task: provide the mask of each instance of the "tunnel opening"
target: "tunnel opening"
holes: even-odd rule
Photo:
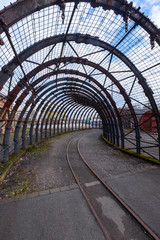
[[[0,11],[0,67],[0,140],[1,162],[7,162],[10,154],[17,153],[19,148],[23,148],[27,145],[44,138],[69,131],[92,128],[102,128],[104,137],[113,144],[123,149],[134,151],[138,154],[144,154],[158,160],[160,159],[160,147],[159,143],[160,131],[159,98],[160,56],[159,52],[160,36],[158,28],[137,8],[133,7],[132,3],[117,0],[111,1],[60,1],[45,0],[37,1],[32,0],[28,1],[18,1]],[[149,122],[154,119],[154,130],[145,128]],[[143,114],[148,111],[148,115]]]

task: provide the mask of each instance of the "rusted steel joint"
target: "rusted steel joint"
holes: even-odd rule
[[[160,29],[158,29],[157,33],[154,35],[150,35],[150,40],[151,48],[152,50],[155,46],[155,41],[156,41],[158,36],[160,32]]]
[[[34,88],[35,87],[33,87],[30,85],[32,93],[32,105],[35,106],[35,102],[36,92]]]
[[[86,37],[85,44],[89,44],[90,42],[91,36],[87,34]]]
[[[0,17],[0,25],[5,32],[7,28],[6,25],[6,24],[2,17]],[[0,45],[3,46],[5,44],[2,38],[1,37],[0,35]]]
[[[127,5],[126,6],[126,11],[123,17],[125,24],[125,32],[129,31],[128,30],[128,21],[130,14],[130,12],[132,8],[133,3],[132,2]]]
[[[5,26],[6,28],[7,25],[2,16],[0,16],[0,24],[3,28]]]
[[[40,11],[40,4],[36,1],[38,0],[35,0],[37,10]]]
[[[2,38],[1,37],[0,35],[0,45],[3,46],[4,44],[4,42]]]
[[[62,17],[62,24],[64,24],[65,16],[65,9],[66,5],[64,0],[60,0],[59,7],[60,5],[60,9],[62,12],[61,19]]]
[[[158,36],[152,35],[151,34],[150,39],[151,48],[152,50],[155,46],[155,41],[157,37]]]
[[[13,71],[7,66],[3,66],[2,69],[2,71],[10,76],[10,77],[14,75]]]

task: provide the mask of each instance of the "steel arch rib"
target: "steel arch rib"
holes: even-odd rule
[[[39,116],[39,119],[37,123],[38,124],[41,118],[41,116],[46,108],[46,107],[48,104],[48,102],[42,107],[42,108],[41,112]],[[26,120],[23,122],[25,122],[24,125],[24,127],[27,122],[27,118],[28,119],[31,112],[29,111],[26,117]],[[65,98],[67,99],[67,96],[62,97],[59,97],[59,100],[60,101],[61,101]],[[47,100],[49,95],[53,95],[55,93],[53,92],[49,92],[49,94],[46,98]],[[36,112],[35,113],[34,117],[32,118],[35,119],[36,117],[36,115],[39,110],[39,108],[38,108]],[[55,98],[56,96],[56,95],[58,96],[59,93],[58,93],[52,97],[52,99],[48,100],[50,101]],[[63,87],[59,90],[63,90],[65,88]],[[40,108],[41,107],[42,103],[41,102],[39,106]],[[55,102],[54,102],[52,102],[51,105],[55,104]],[[56,97],[56,100],[54,101],[57,101],[58,100]],[[24,138],[23,140],[26,138],[23,136]],[[56,89],[55,92],[56,94]],[[45,103],[45,98],[44,101]],[[25,112],[24,110],[23,113]],[[22,115],[21,118],[23,117]],[[33,124],[33,119],[32,122]],[[23,146],[24,148],[24,143]],[[45,115],[44,116],[45,118]]]
[[[88,65],[98,70],[103,73],[111,79],[118,88],[120,91],[120,92],[124,98],[130,110],[132,116],[134,120],[136,130],[137,148],[137,154],[140,149],[140,135],[139,131],[137,118],[133,107],[131,103],[131,101],[129,97],[126,93],[124,89],[120,84],[109,72],[99,65],[89,61],[86,59],[79,58],[73,57],[64,57],[60,59],[55,59],[47,62],[45,63],[41,66],[39,66],[30,72],[27,76],[30,78],[36,74],[38,72],[47,67],[56,63],[57,61],[60,62],[67,63],[65,62],[74,63],[83,63],[84,65]],[[14,96],[14,92],[19,92],[22,87],[23,87],[21,83],[21,87],[19,86],[15,87],[15,89],[11,91],[12,96]],[[7,102],[4,107],[8,107]]]
[[[141,26],[144,29],[152,36],[156,36],[156,40],[159,45],[160,43],[160,33],[151,21],[136,9],[129,4],[124,1],[113,0],[109,1],[101,0],[97,0],[87,1],[84,2],[90,2],[92,7],[97,7],[102,6],[104,10],[109,9],[114,9],[115,13],[124,16],[129,9],[130,14],[130,18],[135,21],[136,24]],[[59,1],[53,0],[40,0],[36,1],[31,0],[25,1],[21,1],[16,3],[0,12],[1,17],[0,24],[0,32],[4,31],[3,30],[3,24],[7,27],[11,26],[19,20],[32,13],[39,10],[52,5],[59,4]],[[127,59],[127,64],[137,77],[139,80],[139,82],[143,88],[146,95],[150,101],[153,110],[153,114],[155,115],[157,122],[159,138],[160,136],[159,112],[151,90],[148,86],[145,80],[141,74],[131,62],[121,53],[115,49],[115,51],[112,46],[107,46],[112,48],[111,51],[121,59],[124,63]],[[135,113],[129,97],[124,90],[120,84],[116,83],[112,80],[116,86],[118,85],[121,93],[126,101],[129,107],[136,126],[136,132],[138,141],[140,142],[139,128]],[[15,92],[15,97],[23,87],[19,81],[19,84],[13,91],[9,96],[9,100],[6,103],[3,110],[16,100],[12,96]],[[19,97],[18,101],[14,107],[12,113],[12,117],[20,105],[28,94],[28,90],[24,90],[20,97]],[[95,37],[93,40],[91,36],[86,36],[84,43],[88,44],[88,38],[91,45],[98,44],[94,46],[100,46],[101,41],[97,39],[97,43],[91,43],[92,41],[96,41]],[[0,80],[2,85],[8,78],[7,74],[2,71],[0,74],[2,74]],[[77,40],[72,40],[80,44],[80,41],[84,41],[83,37],[80,33],[78,36],[76,34]],[[12,70],[16,68],[16,62],[12,61],[9,66],[10,66]],[[24,54],[29,54],[28,48]],[[20,7],[25,6],[23,12]],[[77,58],[80,63],[82,60],[83,59]],[[63,36],[58,36],[62,38],[61,41],[64,40]],[[71,63],[74,60],[70,58]],[[15,11],[18,11],[16,16]],[[70,35],[66,36],[70,38]],[[65,1],[68,2],[73,2],[71,1]],[[83,60],[84,61],[88,62],[87,60]],[[140,149],[140,145],[138,148]],[[67,41],[73,41],[69,40]]]
[[[85,84],[87,85],[94,89],[96,93],[96,88],[88,83]],[[105,101],[106,101],[105,96],[104,98],[103,94],[99,93],[103,99]],[[82,83],[84,82],[82,80],[78,80],[78,79],[76,80]],[[49,95],[52,95],[54,93],[50,93],[46,98],[47,99]],[[48,92],[49,90],[50,92],[49,88],[48,90],[46,90],[44,94]],[[111,111],[113,109],[109,107],[109,104],[108,107]],[[28,119],[29,117],[30,112],[31,114],[31,110],[28,114]],[[25,111],[23,109],[22,113],[23,115]],[[35,104],[38,103],[36,99],[35,101]],[[25,105],[25,110],[26,108],[28,105],[28,103],[26,107]],[[121,122],[119,122],[119,125],[121,125]],[[42,101],[40,104],[41,107],[42,103]],[[115,116],[113,114],[112,112],[112,116]],[[73,78],[70,79],[73,81]],[[39,96],[36,98],[39,99]],[[21,116],[20,121],[22,117],[23,116]],[[52,82],[49,83],[52,84]],[[61,85],[63,85],[62,82]],[[43,94],[44,93],[40,94],[43,95]],[[45,100],[44,98],[43,102]],[[47,86],[49,85],[48,83]],[[45,89],[45,86],[44,87]],[[57,94],[58,96],[58,93]],[[31,102],[31,99],[30,100]]]
[[[31,105],[32,100],[32,96],[27,102],[23,110],[22,111],[18,121],[18,124],[22,119],[24,114],[29,105],[30,103]],[[108,92],[104,89],[104,93],[106,93],[107,96],[111,102],[115,110],[115,111],[117,114],[118,119],[120,119],[120,116],[118,116],[119,113],[113,100],[110,96]],[[30,110],[28,114],[28,118],[33,109],[36,105],[41,97],[42,95],[43,97],[43,92],[40,96],[39,95],[35,101],[35,106],[32,105]],[[78,76],[79,72],[75,71],[72,71],[73,74],[77,74]],[[67,71],[65,70],[60,72],[64,73],[63,72],[69,73],[71,71]],[[41,89],[42,92],[42,89],[46,87],[44,85],[43,88],[39,89],[38,92],[39,93]],[[81,74],[81,76],[88,77],[84,74]],[[119,125],[121,126],[122,124],[120,120],[119,121]],[[44,94],[48,92],[50,90],[46,90]],[[95,79],[91,78],[89,79],[92,81]],[[86,84],[86,85],[90,85],[91,87],[93,86],[87,83]],[[97,85],[101,87],[101,85],[99,84]],[[94,87],[95,91],[97,90]],[[36,82],[39,83],[39,81]],[[96,83],[96,81],[93,82]],[[103,88],[101,88],[102,89],[103,91]],[[47,77],[46,75],[45,77]]]
[[[65,98],[67,98],[67,96],[62,96],[64,97],[60,97],[60,101],[64,99]],[[42,115],[42,113],[45,108],[45,105],[41,111],[41,114],[39,115]],[[52,106],[53,102],[49,105]],[[75,86],[77,86],[78,85],[77,82]],[[90,92],[89,91],[87,92],[90,93],[91,91],[90,89]],[[48,103],[44,104],[47,105],[47,104]],[[86,94],[86,89],[85,92]],[[93,95],[94,97],[94,92]],[[88,93],[88,95],[89,97],[89,94]],[[63,87],[62,89],[64,89]],[[55,111],[57,111],[56,109]],[[79,85],[79,86],[80,86],[81,85]],[[78,89],[77,88],[77,90],[78,90]],[[57,95],[58,95],[58,94],[57,93]],[[54,104],[55,104],[55,103],[54,102]],[[54,116],[53,115],[53,117],[54,117]],[[40,119],[40,118],[39,117],[39,119]]]
[[[157,27],[151,22],[151,20],[142,13],[139,10],[132,6],[132,3],[127,3],[127,1],[109,0],[111,1],[101,0],[83,0],[83,2],[87,2],[90,3],[93,8],[99,7],[103,7],[104,10],[108,10],[112,9],[116,14],[119,14],[124,17],[129,10],[129,18],[133,20],[136,24],[141,26],[146,32],[152,36],[156,36],[156,40],[159,45],[160,43],[160,32],[159,32]],[[34,12],[39,11],[44,8],[54,5],[59,5],[59,1],[57,0],[31,0],[25,1],[27,0],[21,0],[7,7],[0,11],[1,18],[3,23],[8,27],[9,27],[23,18],[33,13]],[[0,33],[2,33],[3,29],[0,25]],[[74,2],[76,1],[66,0],[66,2]],[[81,2],[82,1],[78,0],[77,3]]]
[[[156,117],[159,116],[158,108],[152,95],[152,91],[147,84],[145,79],[135,66],[123,53],[116,49],[112,46],[94,37],[86,35],[80,34],[71,34],[67,36],[67,41],[74,41],[78,43],[84,43],[91,44],[94,46],[98,46],[109,51],[113,51],[114,55],[115,55],[125,63],[139,80],[139,82],[144,90],[145,94],[149,100],[150,102]],[[64,35],[53,37],[43,40],[38,43],[35,44],[20,54],[19,57],[20,58],[22,62],[34,53],[43,48],[49,45],[64,41]],[[1,84],[9,78],[9,77],[10,76],[2,71],[0,73],[0,84]],[[8,68],[12,71],[18,66],[18,62],[17,64],[15,60],[8,64],[7,68]],[[17,88],[17,91],[15,91],[15,94],[17,94],[18,88],[24,87],[21,83],[20,81]],[[30,75],[34,70],[29,74],[26,76],[30,77]],[[2,116],[3,119],[3,110],[1,114]],[[159,124],[158,122],[160,121],[157,121],[158,125]],[[38,66],[37,68],[34,69],[38,69]],[[36,74],[36,70],[35,73],[33,74]]]
[[[45,106],[44,106],[41,111],[41,113],[39,119],[37,123],[38,125],[40,118],[41,120],[41,116],[45,108]],[[65,97],[67,100],[67,96],[62,97],[64,98],[59,97],[59,101],[63,101]],[[50,105],[51,107],[53,104],[54,103],[55,106],[55,102],[52,102]],[[56,112],[58,108],[54,111]],[[51,93],[49,94],[54,94],[52,93]],[[47,105],[47,104],[48,103],[44,104]],[[58,100],[57,98],[56,101]],[[52,108],[51,111],[53,110]],[[52,119],[54,116],[53,114],[53,116]],[[62,89],[63,89],[63,88],[62,87]],[[58,93],[57,94],[58,96]],[[54,98],[54,97],[53,96],[53,98]],[[69,99],[69,101],[70,101],[70,100]],[[57,103],[58,105],[58,102]],[[54,109],[54,106],[53,107]],[[44,117],[45,119],[45,116]],[[49,116],[48,115],[48,117],[49,117]]]

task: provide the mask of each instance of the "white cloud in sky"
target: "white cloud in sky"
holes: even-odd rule
[[[137,4],[139,3],[140,7],[141,5],[141,10],[145,12],[146,16],[147,14],[149,18],[159,27],[160,27],[160,0],[147,0],[143,1],[138,1]]]
[[[155,24],[159,27],[160,27],[160,4],[158,5],[154,5],[151,9],[149,16]]]
[[[128,0],[128,2],[133,2],[134,7],[136,7],[136,8],[140,6],[141,8],[141,12],[144,12],[151,20],[153,22],[160,28],[160,0]]]
[[[160,3],[159,2],[159,0],[145,0],[145,2],[151,4],[151,5],[156,4]]]

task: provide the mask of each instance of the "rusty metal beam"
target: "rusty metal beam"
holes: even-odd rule
[[[96,8],[101,6],[104,10],[108,10],[112,9],[115,13],[120,15],[125,19],[126,19],[126,15],[131,19],[138,25],[142,27],[151,37],[151,38],[159,44],[160,44],[160,33],[157,27],[152,23],[150,19],[140,12],[139,8],[137,9],[131,5],[133,4],[131,3],[127,3],[127,1],[111,0],[112,1],[100,0],[86,0],[84,1],[90,3],[92,7]],[[5,24],[8,28],[9,27],[23,18],[33,13],[42,9],[56,4],[58,5],[61,3],[57,0],[36,0],[38,1],[32,0],[25,1],[21,0],[23,1],[19,1],[0,11],[0,15],[2,20]],[[2,27],[0,28],[0,35],[3,31]],[[75,2],[70,0],[71,1],[66,0],[65,2]]]
[[[52,93],[50,89],[49,92],[50,94],[49,95],[54,95],[53,92]],[[57,101],[56,95],[57,96],[58,96],[58,92],[53,98],[54,99],[55,97]],[[45,105],[46,107],[48,105],[48,101]],[[62,97],[59,97],[59,98],[61,102]],[[45,108],[44,106],[43,110],[41,110],[42,113]],[[48,94],[46,97],[46,99],[48,99]],[[41,102],[39,106],[42,106],[42,104]],[[27,119],[29,116],[29,114],[32,112],[28,113],[28,115]],[[39,109],[37,109],[37,112],[39,112]],[[64,89],[64,87],[61,88]],[[94,97],[94,92],[93,95]],[[25,112],[24,110],[23,113]],[[35,116],[34,119],[36,118]],[[77,83],[76,84],[77,86]],[[95,88],[95,90],[96,90],[96,89]],[[55,92],[56,94],[56,91]],[[49,101],[50,101],[50,100],[49,99]],[[52,103],[53,105],[53,102]],[[22,116],[21,115],[21,117],[22,117]]]
[[[139,133],[138,127],[138,123],[134,109],[131,103],[131,101],[127,94],[126,93],[124,89],[114,77],[106,70],[100,66],[96,64],[85,59],[78,58],[74,57],[63,57],[65,58],[61,58],[61,62],[66,63],[66,62],[75,63],[83,63],[84,65],[88,65],[92,67],[97,69],[102,72],[112,80],[119,89],[121,94],[122,94],[130,110],[135,123],[135,125],[137,129],[137,141],[139,141],[138,139],[140,138]],[[56,59],[52,60],[43,64],[42,66],[39,66],[32,71],[28,74],[29,78],[30,78],[38,72],[47,67],[51,65],[52,65],[58,61],[59,61],[59,59]],[[14,96],[14,92],[17,91],[18,87],[14,87],[16,88],[12,91],[12,96]],[[8,106],[7,105],[7,101],[5,105],[4,107]]]
[[[24,123],[24,125],[26,125],[25,122],[27,122],[30,114],[31,114],[31,113],[33,109],[33,107],[32,107],[27,115],[26,119]],[[50,94],[49,95],[53,95],[52,99],[56,98],[56,102],[57,100],[56,96],[58,96],[58,92],[57,94],[55,90],[56,95],[54,96],[53,92],[51,92],[50,88],[49,91]],[[19,121],[21,121],[22,118],[24,113],[25,113],[26,109],[26,105],[25,108],[25,110],[23,110],[19,120],[18,122],[19,125]],[[42,114],[45,108],[46,110],[46,106],[47,106],[49,101],[51,101],[50,99],[45,105],[41,111]],[[39,112],[39,108],[37,109],[35,114]],[[42,101],[39,105],[40,108],[42,105]],[[61,102],[62,98],[62,97],[59,97]],[[48,94],[46,97],[46,99],[48,99]],[[62,91],[64,88],[65,87],[62,87]],[[35,120],[36,116],[36,114],[34,117]],[[47,93],[47,89],[46,91],[45,95]],[[35,104],[37,101],[36,99]],[[44,100],[45,102],[45,99]],[[33,121],[32,122],[33,124]]]
[[[111,97],[110,95],[94,78],[90,77],[89,76],[90,81],[95,83],[97,86],[97,87],[101,89],[107,97],[112,105],[115,111],[120,125],[122,125],[122,123],[120,117],[119,112],[114,101]],[[73,74],[83,76],[85,78],[88,76],[83,73],[81,73],[77,71],[71,70],[62,70],[58,73]],[[38,79],[33,83],[34,87],[39,83],[49,76],[51,76],[55,74],[56,73],[49,73],[43,76]],[[39,92],[39,90],[41,90],[47,86],[46,84],[45,86],[44,86],[40,89],[37,90],[37,95]],[[38,99],[39,101],[41,97],[38,97]],[[37,101],[38,100],[36,100],[35,105]],[[45,94],[48,92],[43,93]],[[30,100],[31,102],[31,99]]]
[[[141,74],[131,62],[119,51],[115,49],[113,52],[113,48],[115,47],[109,46],[111,45],[105,43],[90,36],[83,35],[79,34],[74,34],[76,35],[68,35],[66,40],[69,41],[74,41],[78,43],[83,42],[85,43],[87,40],[87,43],[89,43],[93,45],[102,47],[109,51],[111,51],[118,57],[122,60],[123,60],[126,65],[133,71],[135,76],[139,79],[139,82],[143,88],[145,93],[148,98],[150,102],[156,117],[157,121],[157,125],[159,126],[158,117],[159,119],[159,114],[157,106],[154,99],[152,95],[152,92],[145,80]],[[35,51],[35,52],[45,46],[46,46],[45,41],[41,41],[33,47],[29,49],[24,51],[21,56],[23,56],[23,60]],[[64,39],[64,36],[59,36],[54,38],[54,43],[65,40]],[[0,79],[2,79],[6,81],[5,78],[9,75],[5,75],[7,74],[2,72],[0,74]],[[53,44],[53,38],[50,38],[46,40],[48,44]],[[11,62],[10,68],[13,70],[14,67],[15,69],[15,63]],[[5,116],[5,112],[3,110],[1,114],[2,116],[3,119],[3,113]],[[12,96],[16,94],[17,94],[16,91],[12,94],[11,93]],[[14,101],[14,98],[12,98],[11,102]],[[21,82],[19,82],[19,86],[21,86]],[[54,62],[57,63],[58,59]],[[37,72],[33,73],[36,74],[36,73]]]

